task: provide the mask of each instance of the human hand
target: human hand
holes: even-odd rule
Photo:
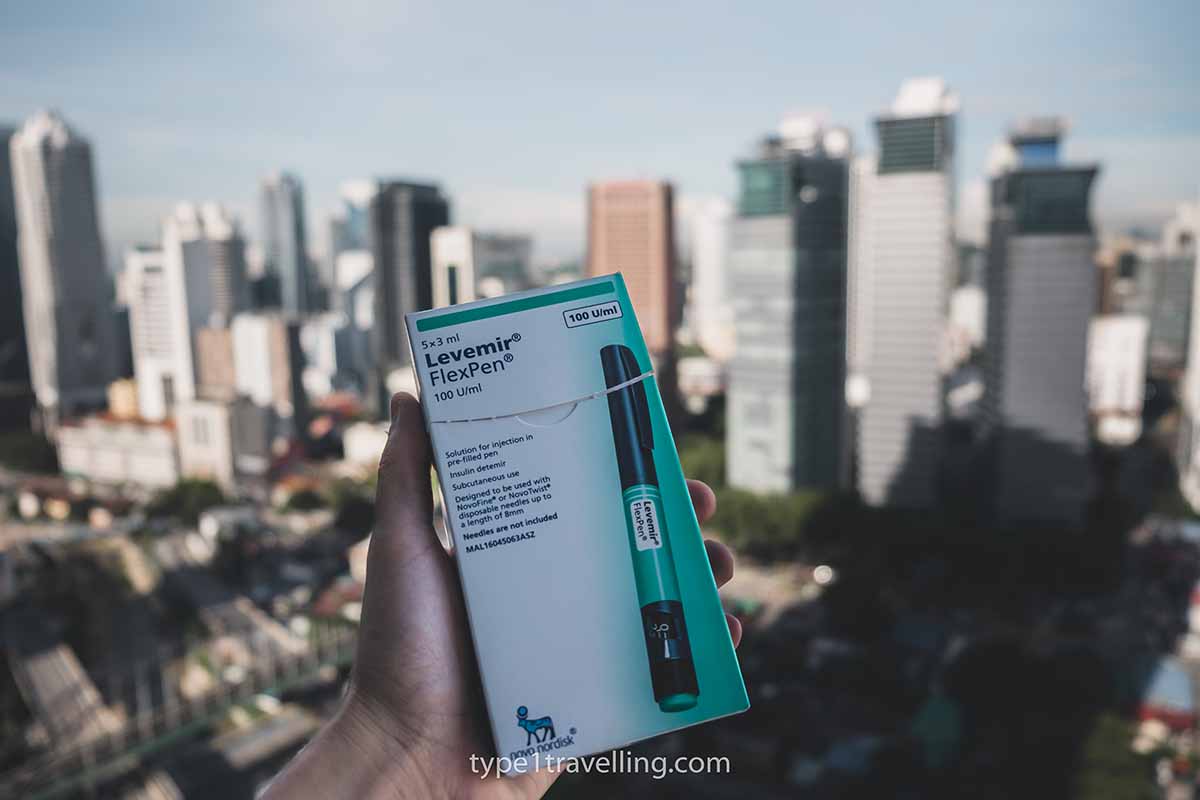
[[[471,756],[490,754],[492,745],[457,574],[432,525],[431,451],[418,402],[410,395],[398,394],[391,401],[392,424],[380,465],[376,504],[376,525],[370,548],[356,661],[348,694],[339,713],[273,783],[263,799],[352,797],[405,798],[477,797],[510,800],[541,797],[554,781],[558,772],[541,771],[510,777],[482,776],[472,771]],[[705,545],[718,586],[733,577],[733,554],[722,544],[709,540]],[[691,497],[701,523],[711,517],[717,507],[714,492],[702,482],[688,481]],[[741,640],[741,624],[727,614],[734,645]]]

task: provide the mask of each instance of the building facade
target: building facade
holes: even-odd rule
[[[986,485],[991,488],[990,511],[996,518],[1082,523],[1090,495],[1088,401],[1085,388],[1088,332],[1096,296],[1095,240],[1089,213],[1090,190],[1098,169],[1094,166],[1067,167],[1058,163],[1057,150],[1063,127],[1057,120],[1039,119],[1020,124],[1010,136],[1011,163],[992,179],[992,208],[987,276],[989,299],[985,391],[983,407],[988,452]]]
[[[432,308],[432,275],[431,234],[435,229],[450,223],[450,204],[437,185],[388,180],[380,183],[370,207],[370,237],[373,262],[373,290],[375,309],[372,332],[372,371],[367,401],[378,415],[386,416],[390,390],[389,376],[399,371],[407,379],[411,357],[404,320],[405,313]]]
[[[108,486],[133,486],[149,489],[165,489],[174,486],[180,477],[174,430],[170,423],[150,423],[138,420],[115,419],[107,415],[95,415],[64,423],[59,428],[56,440],[61,471],[65,475]]]
[[[434,307],[443,307],[501,295],[532,288],[530,273],[532,253],[532,239],[525,235],[479,232],[463,226],[446,226],[432,231],[431,254],[433,275],[432,300]]]
[[[938,498],[942,457],[943,389],[939,358],[949,284],[955,263],[954,238],[954,160],[956,97],[939,78],[906,80],[889,111],[875,120],[880,147],[866,210],[866,223],[857,228],[855,248],[864,250],[869,268],[856,277],[855,320],[864,322],[856,332],[854,351],[863,378],[861,392],[866,398],[857,419],[857,477],[860,494],[869,504],[919,508],[932,506]]]
[[[260,182],[260,198],[264,269],[278,284],[280,307],[288,312],[299,314],[314,310],[316,295],[314,280],[308,258],[303,187],[298,176],[284,172],[269,176]]]
[[[595,183],[588,189],[588,247],[586,275],[591,277],[618,272],[622,273],[649,350],[656,359],[669,360],[673,349],[673,337],[681,311],[676,273],[673,190],[669,183],[650,180],[630,180]]]
[[[828,128],[815,118],[790,118],[777,137],[768,137],[754,157],[739,163],[741,189],[730,241],[730,294],[737,330],[736,356],[730,364],[727,403],[727,438],[728,480],[732,486],[760,492],[780,492],[802,487],[836,487],[843,481],[846,452],[843,426],[845,422],[847,203],[850,138],[843,128]]]
[[[17,238],[17,226],[9,146],[16,128],[0,125],[0,429],[28,426],[34,401],[29,369],[28,353],[25,332]]]
[[[43,424],[52,431],[61,417],[104,406],[106,387],[113,374],[114,345],[111,291],[99,228],[91,146],[54,112],[42,112],[30,119],[9,141],[17,222],[22,299],[30,373]]]
[[[723,365],[732,358],[736,348],[735,326],[729,296],[731,285],[729,278],[729,239],[733,213],[731,205],[725,199],[715,199],[703,205],[691,219],[691,280],[689,293],[687,318],[693,341],[710,357]]]

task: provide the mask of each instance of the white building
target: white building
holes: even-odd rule
[[[1087,382],[1089,408],[1098,439],[1106,444],[1123,445],[1133,443],[1140,434],[1145,391],[1149,321],[1143,316],[1131,314],[1115,314],[1095,317],[1091,320],[1088,337]]]
[[[235,494],[237,484],[234,462],[231,403],[222,401],[194,400],[178,404],[176,411],[176,425],[178,432],[179,457],[181,474],[187,478],[213,481],[226,493]]]
[[[1003,520],[1030,519],[1076,524],[1082,522],[1092,487],[1089,458],[1088,400],[1085,391],[1088,327],[1096,302],[1095,240],[1089,209],[1091,185],[1098,170],[1095,166],[1068,167],[1058,163],[1058,143],[1064,129],[1059,120],[1039,119],[1020,124],[1010,135],[1011,165],[1003,168],[992,182],[992,206],[987,273],[988,307],[987,359],[983,416],[988,430],[990,513]]]
[[[982,347],[986,337],[986,320],[987,298],[983,287],[971,285],[962,285],[951,291],[949,299],[949,310],[947,328],[947,340],[949,363],[943,366],[950,368],[966,361],[974,351]]]
[[[64,475],[110,486],[135,486],[148,489],[168,488],[176,484],[180,476],[174,431],[170,425],[133,420],[119,420],[104,416],[90,416],[60,426],[56,442],[61,471]]]
[[[867,399],[858,422],[858,478],[861,495],[869,504],[927,508],[936,502],[941,468],[943,407],[939,352],[944,330],[948,285],[955,262],[954,237],[954,142],[958,97],[938,78],[906,80],[890,110],[876,120],[880,149],[874,176],[870,180],[865,225],[860,221],[855,230],[856,264],[869,264],[855,275],[853,366],[865,376],[858,394]]]
[[[32,385],[45,424],[52,430],[59,418],[87,409],[101,408],[114,369],[115,333],[110,287],[100,233],[90,144],[53,112],[39,112],[11,137],[9,141],[17,224],[23,308]]]
[[[163,250],[135,249],[126,254],[124,281],[130,307],[131,336],[141,415],[148,420],[163,420],[172,414],[174,404],[196,398],[197,369],[195,337],[200,327],[228,325],[232,316],[247,307],[249,300],[245,271],[244,244],[235,221],[217,204],[181,204],[163,222]]]
[[[272,409],[277,416],[283,419],[290,419],[303,412],[304,396],[302,389],[303,352],[300,343],[300,324],[279,313],[241,313],[235,317],[231,326],[236,393],[246,397],[256,406]]]
[[[691,220],[691,268],[692,278],[688,296],[688,323],[693,339],[708,356],[723,364],[733,357],[736,345],[733,310],[730,304],[728,271],[729,251],[729,235],[733,212],[731,204],[723,199],[713,199],[699,208]]]
[[[433,307],[441,307],[494,297],[531,288],[530,266],[533,245],[529,236],[479,232],[465,226],[448,226],[435,229],[431,235],[431,252],[433,275]]]
[[[1178,439],[1177,468],[1179,472],[1181,492],[1194,509],[1200,509],[1200,312],[1200,281],[1194,281],[1191,298],[1191,313],[1187,363],[1181,394],[1181,423]],[[1194,266],[1200,271],[1200,242],[1192,236]],[[1200,210],[1200,202],[1195,207]]]

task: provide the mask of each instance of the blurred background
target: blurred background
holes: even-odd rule
[[[403,313],[621,270],[649,342],[686,471],[716,489],[720,508],[706,531],[739,551],[739,571],[722,596],[746,627],[740,656],[754,707],[746,714],[636,746],[638,755],[728,755],[730,775],[565,776],[551,797],[1192,798],[1200,773],[1196,699],[1200,665],[1200,338],[1193,315],[1200,211],[1200,8],[1194,2],[975,4],[937,1],[901,9],[816,3],[415,4],[344,0],[338,3],[8,3],[0,37],[0,797],[250,798],[334,710],[352,662],[388,393],[413,387]]]

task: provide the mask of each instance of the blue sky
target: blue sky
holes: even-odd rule
[[[1196,0],[1157,0],[1151,3],[850,3],[443,2],[98,2],[11,3],[0,14],[0,120],[19,120],[42,106],[56,107],[94,143],[109,249],[156,237],[160,216],[178,200],[219,200],[238,212],[251,233],[256,229],[255,188],[260,174],[290,168],[305,180],[317,248],[340,181],[367,175],[437,178],[452,196],[456,221],[533,232],[541,259],[570,258],[584,247],[583,188],[590,179],[636,175],[673,179],[684,212],[701,198],[734,193],[733,161],[790,109],[821,109],[855,131],[858,149],[874,148],[870,115],[887,107],[903,77],[940,74],[961,94],[959,164],[961,229],[979,229],[986,151],[1015,116],[1057,112],[1072,122],[1067,156],[1103,162],[1094,209],[1103,231],[1159,224],[1179,202],[1200,196],[1200,8]]]

